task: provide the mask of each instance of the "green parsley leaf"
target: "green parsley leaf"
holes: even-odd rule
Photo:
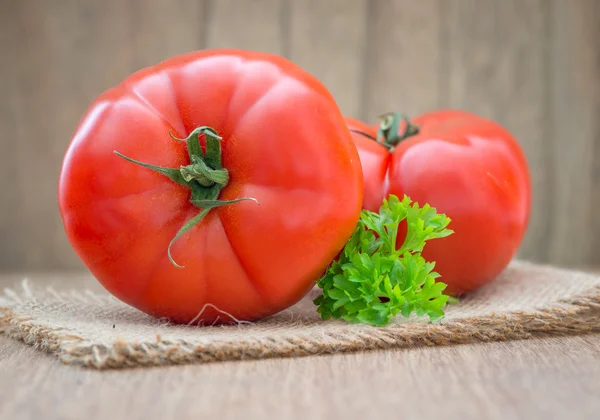
[[[365,323],[377,326],[387,325],[398,313],[407,318],[414,313],[418,316],[427,315],[432,322],[444,317],[443,308],[450,299],[444,292],[446,284],[436,280],[441,276],[434,271],[435,262],[427,262],[421,255],[427,240],[450,236],[454,232],[447,228],[451,220],[427,204],[421,207],[406,196],[402,200],[391,194],[382,204],[379,213],[363,210],[357,227],[337,260],[333,261],[324,275],[317,283],[323,293],[314,300],[318,312],[324,320],[332,318],[345,320],[352,323]],[[406,224],[406,237],[398,247],[398,232],[401,222]]]

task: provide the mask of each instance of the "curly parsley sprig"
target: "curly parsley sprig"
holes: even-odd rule
[[[402,200],[391,194],[382,204],[379,213],[363,210],[357,227],[337,260],[332,263],[325,274],[317,283],[323,293],[314,300],[318,312],[324,320],[331,318],[342,319],[354,323],[366,323],[378,326],[387,325],[398,313],[407,318],[414,312],[419,316],[428,315],[432,322],[444,317],[443,308],[450,298],[443,293],[447,285],[435,280],[441,276],[433,270],[436,263],[427,261],[420,255],[427,241],[452,235],[453,231],[447,228],[451,220],[445,214],[437,214],[436,209],[426,204],[420,207],[406,196]],[[397,246],[398,229],[402,221],[406,221],[406,237],[401,246]]]

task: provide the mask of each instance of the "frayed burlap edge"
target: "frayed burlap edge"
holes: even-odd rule
[[[228,339],[200,345],[180,340],[176,342],[163,340],[157,334],[155,342],[116,341],[110,345],[88,344],[84,338],[59,328],[49,328],[32,321],[30,317],[16,315],[9,309],[0,309],[0,333],[56,355],[62,363],[102,369],[182,364],[289,357],[298,357],[325,354],[373,350],[397,349],[421,346],[434,346],[527,339],[538,336],[559,335],[574,335],[600,331],[600,285],[579,296],[563,300],[556,307],[532,312],[519,311],[446,321],[436,324],[402,324],[378,328],[338,330],[313,336],[306,334],[296,337],[287,336],[263,338],[250,337],[233,343]]]

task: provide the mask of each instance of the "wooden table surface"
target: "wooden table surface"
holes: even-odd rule
[[[22,343],[0,336],[0,420],[41,419],[128,419],[160,420],[177,419],[325,419],[479,419],[598,419],[600,410],[600,334],[566,338],[552,338],[496,343],[308,357],[296,359],[278,359],[113,371],[94,371],[62,365],[52,357]],[[0,277],[0,287],[14,282],[13,276]],[[60,276],[53,278],[53,284],[59,283]]]

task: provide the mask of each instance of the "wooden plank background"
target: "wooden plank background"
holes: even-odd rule
[[[0,270],[78,269],[82,267],[65,238],[56,203],[57,179],[61,161],[75,126],[87,106],[98,95],[134,71],[176,54],[200,48],[231,47],[268,51],[286,56],[313,73],[329,87],[345,115],[372,119],[386,110],[400,110],[414,114],[440,107],[456,107],[480,113],[507,126],[523,145],[531,166],[534,190],[533,213],[529,230],[519,254],[522,258],[568,266],[600,265],[600,144],[600,0],[314,0],[0,0],[0,120],[2,151],[0,158]]]

